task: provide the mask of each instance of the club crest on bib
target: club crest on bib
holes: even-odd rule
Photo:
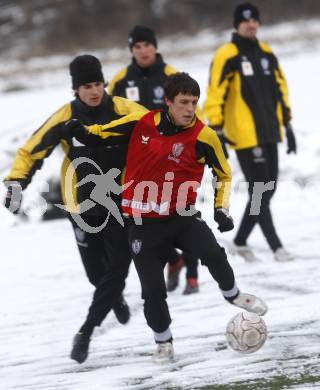
[[[184,148],[184,145],[181,143],[175,143],[172,148],[172,152],[173,156],[177,158],[178,157],[181,155]]]
[[[133,253],[137,255],[139,253],[140,253],[142,246],[142,241],[138,239],[134,239],[136,240],[133,240],[131,244]]]
[[[174,143],[172,147],[171,153],[168,157],[168,159],[174,161],[174,162],[179,163],[180,161],[179,157],[180,157],[184,149],[184,144],[182,143]]]

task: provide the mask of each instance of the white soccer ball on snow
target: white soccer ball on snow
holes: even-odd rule
[[[265,342],[267,337],[267,328],[265,323],[263,319],[258,315],[254,313],[246,312],[241,312],[231,318],[231,319],[228,323],[226,331],[226,335],[227,341],[230,347],[234,350],[241,353],[252,353],[260,349]]]

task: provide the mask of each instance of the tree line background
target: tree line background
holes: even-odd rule
[[[5,54],[18,54],[27,57],[66,53],[80,49],[90,49],[108,48],[116,46],[125,46],[128,32],[135,24],[145,24],[154,29],[160,38],[175,34],[193,35],[198,31],[205,28],[210,28],[214,30],[231,28],[233,10],[236,5],[243,1],[235,0],[13,0],[0,0],[0,53]],[[300,19],[316,18],[320,17],[320,0],[255,0],[251,2],[259,7],[262,23],[266,25]]]

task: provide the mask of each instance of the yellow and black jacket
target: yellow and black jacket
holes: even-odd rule
[[[164,96],[164,89],[163,87],[167,76],[178,72],[178,70],[164,62],[161,55],[157,53],[156,63],[150,67],[143,69],[138,66],[134,58],[132,60],[131,64],[118,72],[111,81],[108,88],[108,93],[113,96],[119,96],[133,100],[149,109],[165,109]]]
[[[204,113],[211,126],[223,126],[226,137],[235,144],[233,148],[238,149],[249,148],[261,145],[282,141],[282,125],[288,123],[291,118],[287,85],[286,81],[277,59],[269,46],[262,42],[245,39],[234,33],[231,42],[219,48],[215,54],[210,69],[210,76],[207,96],[204,106]]]
[[[72,118],[79,119],[83,124],[90,125],[99,123],[104,124],[120,118],[133,112],[148,112],[145,108],[131,101],[118,97],[111,97],[105,93],[101,104],[96,107],[90,107],[77,98],[63,106],[56,112],[40,127],[18,151],[10,172],[4,181],[18,181],[23,189],[27,187],[36,171],[41,168],[44,159],[49,156],[55,147],[61,143],[65,156],[61,171],[61,181],[62,197],[65,204],[70,212],[80,212],[79,204],[90,197],[91,191],[95,183],[88,183],[77,187],[77,183],[88,175],[105,173],[111,168],[116,168],[123,170],[126,160],[127,148],[117,144],[112,147],[107,147],[102,144],[98,147],[90,147],[74,141],[69,142],[61,138],[63,124]],[[88,211],[88,214],[99,215],[107,213],[106,209],[98,205]],[[71,168],[71,183],[64,179],[68,168]],[[87,162],[78,163],[73,160],[80,157],[85,158]],[[115,201],[120,204],[120,196]]]
[[[216,178],[218,184],[215,191],[215,199],[214,206],[217,208],[222,207],[229,208],[229,202],[231,182],[232,178],[231,169],[226,159],[216,132],[204,124],[197,137],[195,147],[195,156],[198,163],[202,165],[207,165],[212,171],[213,176]],[[145,115],[145,113],[136,112],[104,125],[94,125],[87,127],[85,131],[75,137],[83,143],[93,145],[99,145],[103,143],[106,145],[129,145],[130,149],[130,138],[137,124]],[[188,127],[177,127],[171,120],[169,114],[163,111],[154,111],[154,123],[161,135],[170,137],[189,128],[194,126],[197,116]]]

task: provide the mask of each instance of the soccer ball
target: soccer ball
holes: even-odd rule
[[[267,337],[267,328],[265,323],[263,319],[258,315],[254,313],[248,312],[241,312],[231,318],[231,319],[228,323],[226,331],[226,335],[227,341],[230,347],[237,352],[249,354],[254,352],[261,348],[265,342]]]

